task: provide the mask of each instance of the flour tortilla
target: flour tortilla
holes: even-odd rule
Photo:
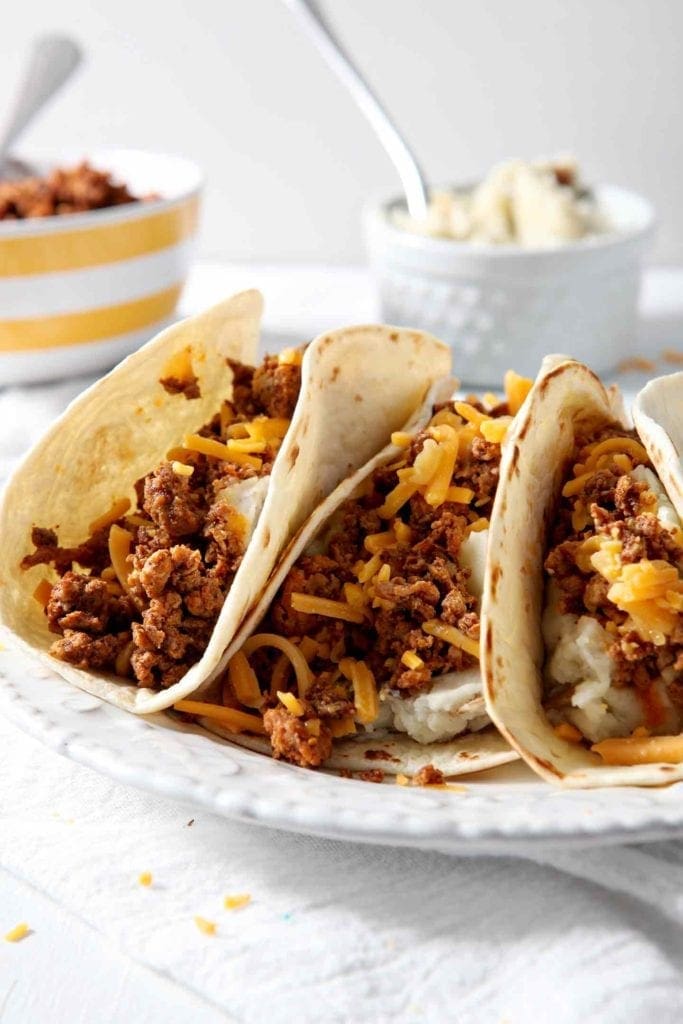
[[[482,610],[482,663],[487,711],[501,732],[532,768],[546,780],[575,788],[622,785],[659,785],[683,779],[683,765],[661,764],[608,767],[597,754],[557,737],[542,708],[542,674],[545,655],[541,627],[544,592],[543,559],[549,529],[574,448],[575,435],[619,418],[619,396],[607,391],[589,368],[572,360],[553,357],[545,362],[524,408],[511,430],[501,465],[501,477],[494,506]],[[653,435],[665,460],[671,455],[653,418],[648,424],[644,417],[654,412],[649,395],[641,402],[635,419],[644,445],[653,453]]]
[[[651,380],[635,399],[633,414],[636,427],[660,479],[679,517],[683,522],[683,371]]]
[[[466,732],[448,741],[424,744],[400,732],[379,729],[335,741],[332,754],[325,762],[324,768],[360,771],[375,767],[390,775],[401,773],[412,775],[425,765],[432,764],[448,777],[485,770],[516,760],[518,756],[491,725],[476,732]],[[375,469],[400,457],[404,450],[389,444],[353,475],[341,483],[313,513],[292,540],[270,578],[258,603],[244,622],[226,653],[224,663],[240,649],[248,637],[256,630],[292,566],[321,532],[329,519]],[[430,420],[434,404],[451,398],[458,382],[452,379],[445,379],[436,383],[428,394],[422,406],[401,429],[414,434]],[[208,729],[242,746],[265,753],[272,753],[267,738],[231,733],[205,718],[200,721]],[[216,690],[213,697],[220,699]]]
[[[32,595],[46,568],[40,566],[24,572],[18,563],[29,550],[32,525],[57,527],[61,545],[73,545],[88,536],[88,524],[109,509],[115,499],[135,496],[133,483],[158,465],[167,450],[210,419],[230,394],[232,375],[225,358],[256,362],[263,297],[254,290],[240,293],[204,313],[165,330],[74,401],[23,462],[9,482],[0,509],[0,619],[20,645],[41,658],[53,670],[82,689],[135,713],[159,712],[198,690],[221,666],[223,653],[258,597],[286,543],[321,499],[376,451],[422,401],[432,381],[450,371],[450,350],[427,333],[383,326],[359,326],[323,334],[309,345],[303,358],[301,391],[291,424],[273,466],[263,508],[204,655],[178,683],[160,692],[138,687],[104,673],[78,669],[47,654],[54,637],[48,630],[42,609]],[[189,347],[202,396],[194,400],[167,393],[159,383],[171,355]]]

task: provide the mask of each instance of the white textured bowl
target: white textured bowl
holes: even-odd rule
[[[183,158],[132,150],[104,149],[86,151],[87,160],[97,169],[109,171],[137,195],[158,194],[158,199],[75,214],[0,222],[0,385],[69,376],[107,368],[144,342],[170,321],[188,271],[197,227],[202,175],[196,164]],[[84,152],[52,154],[48,160],[27,157],[42,173],[56,166],[71,166],[83,159]]]
[[[366,213],[366,233],[371,264],[378,279],[384,321],[425,329],[452,345],[456,355],[455,370],[467,384],[496,385],[509,367],[534,377],[545,354],[561,351],[588,362],[598,373],[609,370],[631,352],[636,333],[637,306],[643,256],[654,233],[655,214],[647,199],[616,186],[600,186],[594,189],[597,203],[616,230],[556,247],[527,249],[511,245],[483,245],[422,236],[397,227],[390,219],[391,211],[405,205],[400,199],[370,207]]]

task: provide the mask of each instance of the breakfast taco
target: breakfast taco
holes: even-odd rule
[[[620,784],[655,785],[683,778],[683,536],[681,525],[681,377],[653,382],[636,401],[634,430],[620,416],[611,396],[588,368],[572,360],[546,364],[512,433],[501,463],[501,478],[493,516],[482,618],[483,670],[488,711],[498,728],[538,773],[549,780],[582,787]]]
[[[384,444],[388,431],[400,427],[422,401],[431,382],[449,371],[449,349],[425,333],[378,326],[356,327],[329,333],[299,349],[289,349],[254,366],[262,305],[260,293],[250,290],[165,331],[77,399],[16,471],[6,490],[0,512],[0,616],[18,640],[77,686],[139,714],[159,710],[196,691],[216,670],[239,625],[257,599],[285,545],[319,501]]]
[[[532,383],[508,373],[505,398],[453,399],[455,381],[439,381],[410,425],[391,435],[391,444],[322,503],[289,547],[257,607],[228,651],[227,673],[213,686],[212,701],[182,701],[175,708],[198,717],[204,725],[241,743],[301,766],[359,771],[374,782],[386,774],[410,774],[425,782],[498,765],[517,757],[491,726],[484,706],[479,665],[479,602],[483,581],[488,533],[504,438]]]

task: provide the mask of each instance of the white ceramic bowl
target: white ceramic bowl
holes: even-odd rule
[[[161,198],[78,214],[0,222],[0,385],[49,379],[106,369],[144,342],[171,319],[191,262],[203,176],[195,164],[183,158],[132,150],[106,149],[87,151],[87,159],[94,167],[111,172],[137,195],[158,194]],[[48,159],[26,158],[43,173],[56,166],[72,166],[83,158],[83,152],[54,154]]]
[[[598,372],[608,371],[631,353],[636,333],[637,309],[642,260],[654,231],[655,218],[652,206],[640,196],[616,186],[600,186],[594,189],[597,203],[616,230],[552,248],[525,249],[511,245],[481,245],[422,236],[401,229],[391,222],[391,211],[405,206],[400,199],[372,206],[366,211],[366,234],[371,264],[378,279],[384,321],[428,330],[452,345],[455,352],[455,372],[468,384],[498,386],[506,368],[534,377],[545,354],[562,351],[587,362]]]

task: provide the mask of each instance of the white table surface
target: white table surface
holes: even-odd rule
[[[19,921],[28,921],[33,933],[18,945],[0,942],[0,1021],[7,1024],[31,1022],[118,1022],[319,1021],[444,1021],[525,1024],[538,1022],[680,1020],[683,998],[680,969],[683,946],[683,847],[676,843],[604,851],[542,852],[534,862],[495,858],[475,861],[292,837],[199,814],[189,830],[193,810],[124,788],[63,760],[0,719],[0,937]],[[240,287],[258,285],[266,294],[265,342],[274,348],[308,333],[376,316],[373,292],[364,271],[351,268],[205,266],[194,272],[183,303],[197,309]],[[202,972],[202,935],[194,936],[192,984],[178,985],[125,927],[126,916],[107,913],[107,886],[116,902],[121,869],[130,881],[130,930],[140,926],[138,901],[147,896],[163,902],[179,883],[184,856],[198,875],[223,879],[225,892],[250,888],[255,904],[221,921],[227,985]],[[0,481],[21,451],[85,382],[0,391]],[[683,271],[651,272],[643,303],[644,321],[639,353],[683,346]],[[145,847],[146,863],[136,862],[126,830],[147,821],[163,835],[156,860]],[[137,872],[158,866],[167,876],[155,881],[155,892],[134,890]],[[92,879],[89,850],[99,858],[97,900],[87,898]],[[45,867],[59,857],[64,885]],[[104,805],[111,817],[109,832],[96,823]],[[161,902],[149,901],[149,915],[162,914]],[[106,851],[97,845],[106,831]]]

